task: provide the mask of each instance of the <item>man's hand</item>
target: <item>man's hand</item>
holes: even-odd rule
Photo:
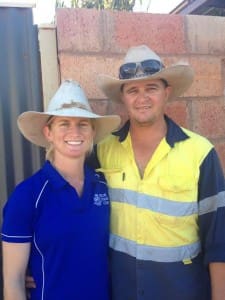
[[[29,276],[26,276],[25,281],[25,287],[28,289],[32,288],[36,288],[36,285],[33,277]]]
[[[30,289],[35,288],[36,288],[36,285],[33,277],[31,276],[26,275],[25,279],[26,295],[26,296],[28,300],[31,298],[30,293]]]

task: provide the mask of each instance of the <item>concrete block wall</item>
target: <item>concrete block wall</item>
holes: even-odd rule
[[[225,172],[225,97],[224,93],[225,85],[225,18],[221,17],[202,16],[162,15],[142,13],[120,12],[107,10],[101,11],[85,9],[58,9],[56,13],[57,44],[58,48],[58,57],[61,80],[71,78],[80,82],[91,102],[93,110],[100,114],[111,113],[119,113],[125,122],[127,117],[126,112],[121,104],[113,103],[103,95],[97,87],[95,79],[98,73],[104,73],[117,77],[118,67],[121,65],[128,47],[145,43],[163,58],[165,65],[173,64],[179,61],[187,62],[192,65],[195,71],[195,81],[189,90],[181,97],[172,100],[168,105],[167,113],[178,123],[209,138],[216,147]]]

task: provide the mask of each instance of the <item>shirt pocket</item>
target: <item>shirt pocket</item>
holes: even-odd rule
[[[186,192],[184,191],[188,191],[193,190],[196,185],[196,184],[195,180],[191,177],[185,176],[177,176],[170,175],[166,176],[163,176],[159,178],[158,183],[161,189],[167,191],[169,191],[174,193],[178,193],[180,194]]]
[[[196,181],[192,178],[187,176],[163,176],[158,179],[158,184],[161,191],[161,199],[159,199],[158,210],[156,216],[157,222],[163,225],[171,227],[183,228],[188,222],[192,221],[193,215],[197,213],[197,185]]]
[[[189,176],[177,176],[170,175],[166,176],[163,176],[158,179],[159,195],[164,199],[173,201],[186,202],[196,202],[198,194],[198,183],[197,179],[194,178]]]

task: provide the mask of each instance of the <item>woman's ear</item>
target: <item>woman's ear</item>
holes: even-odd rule
[[[48,125],[45,125],[42,130],[43,133],[46,139],[50,142],[51,140],[51,134],[49,133],[51,133],[50,129]]]

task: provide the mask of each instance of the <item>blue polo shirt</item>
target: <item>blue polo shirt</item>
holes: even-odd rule
[[[31,300],[91,300],[108,300],[108,245],[109,223],[109,198],[106,184],[100,176],[85,165],[85,180],[82,197],[79,197],[76,191],[53,167],[48,160],[38,172],[17,186],[5,205],[3,213],[2,240],[7,242],[18,243],[31,243],[31,250],[29,262],[30,273],[34,278],[37,287],[31,291]]]

